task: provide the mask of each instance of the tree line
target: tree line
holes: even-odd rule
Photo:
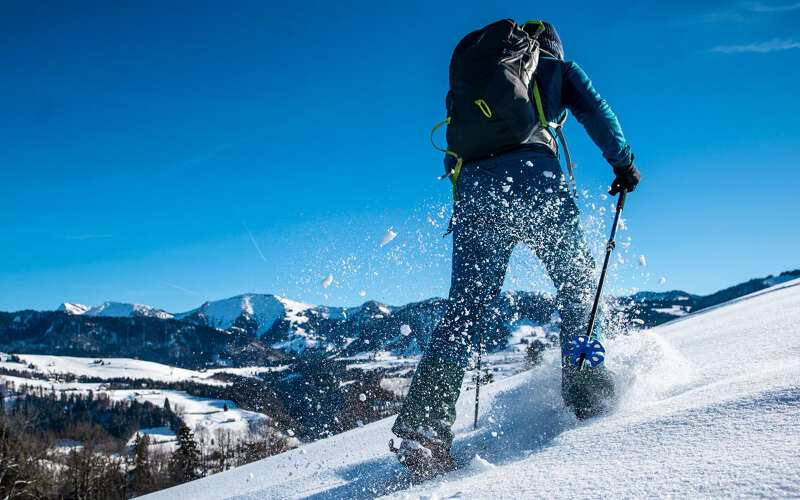
[[[162,489],[273,455],[289,449],[293,444],[285,436],[263,423],[255,424],[246,438],[225,430],[195,435],[172,410],[167,399],[163,406],[133,401],[113,401],[101,394],[68,394],[28,387],[15,388],[10,382],[0,389],[0,499],[40,498],[67,499],[125,499]],[[135,432],[141,428],[168,427],[175,433],[175,439],[165,443],[154,443],[149,435]],[[135,435],[132,445],[128,445],[129,438]]]

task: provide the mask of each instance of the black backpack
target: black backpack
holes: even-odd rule
[[[544,117],[537,117],[537,109],[541,106],[534,79],[539,59],[539,34],[544,31],[544,25],[537,21],[530,21],[519,27],[512,19],[506,19],[491,24],[464,37],[454,50],[449,69],[450,88],[446,100],[448,115],[446,135],[449,149],[462,161],[477,159],[516,148],[526,140]]]

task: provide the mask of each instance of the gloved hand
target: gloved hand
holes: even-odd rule
[[[615,167],[614,170],[616,177],[611,186],[609,193],[612,197],[624,189],[628,192],[633,192],[641,179],[641,175],[640,173],[632,161],[631,161],[630,165],[623,167]]]

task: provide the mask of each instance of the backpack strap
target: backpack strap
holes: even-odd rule
[[[573,166],[567,145],[565,137],[562,130],[564,122],[566,119],[566,114],[564,118],[560,123],[550,124],[555,126],[556,132],[564,150],[565,158],[570,180],[570,185],[576,200],[578,199],[578,195],[575,178],[573,172]]]
[[[454,156],[457,160],[455,167],[451,170],[447,172],[442,176],[439,177],[440,180],[449,177],[453,186],[453,197],[454,201],[457,201],[457,180],[464,160],[455,152],[438,147],[434,141],[433,137],[436,130],[442,126],[451,122],[451,117],[448,116],[446,120],[434,126],[431,132],[430,139],[432,146],[436,149],[448,155]]]
[[[541,126],[544,128],[548,128],[548,123],[545,116],[543,108],[540,94],[536,80],[534,78],[533,93],[535,103]]]
[[[565,120],[566,122],[567,114],[561,122],[547,122],[545,117],[540,94],[537,83],[534,79],[533,94],[541,126],[546,129],[554,129],[564,150],[565,159],[572,189],[575,199],[579,199],[573,170],[573,166],[567,145],[565,137],[562,130]]]

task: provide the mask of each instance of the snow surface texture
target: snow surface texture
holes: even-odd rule
[[[43,355],[17,354],[19,358],[26,364],[13,367],[40,373],[55,377],[60,374],[71,374],[77,376],[84,376],[102,379],[125,378],[144,378],[166,382],[175,382],[187,380],[213,385],[225,385],[225,383],[209,378],[219,372],[236,373],[238,369],[216,369],[203,372],[175,367],[158,363],[127,358],[93,358]],[[29,369],[28,364],[33,365],[35,369]]]
[[[402,498],[492,498],[771,497],[800,495],[800,327],[800,280],[796,280],[681,318],[656,328],[607,342],[607,366],[614,372],[621,390],[615,407],[608,415],[580,423],[564,407],[560,397],[557,353],[550,352],[541,366],[484,387],[478,431],[471,430],[474,392],[466,391],[459,401],[453,453],[462,469],[418,485],[386,449],[393,417],[264,460],[154,494],[150,498],[180,499],[259,498],[369,498],[383,496]]]

